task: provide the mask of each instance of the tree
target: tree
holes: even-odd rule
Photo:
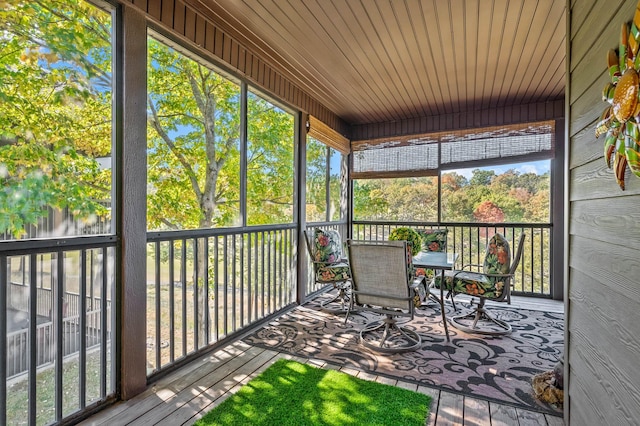
[[[443,191],[456,191],[469,184],[468,180],[464,176],[459,174],[455,172],[451,172],[447,173],[442,173],[442,185]]]
[[[211,70],[151,38],[148,44],[149,57],[148,80],[148,182],[151,190],[147,199],[147,219],[149,229],[172,229],[209,228],[215,225],[230,224],[237,220],[238,213],[240,110],[240,88]]]
[[[69,209],[76,219],[90,221],[109,212],[100,202],[110,198],[111,184],[111,169],[101,168],[96,158],[109,156],[111,152],[111,28],[110,15],[82,1],[67,1],[63,10],[51,1],[9,1],[0,11],[0,144],[0,232],[9,231],[16,237],[23,235],[27,226],[38,224],[39,219],[48,215],[50,209]]]
[[[538,193],[531,197],[525,207],[524,219],[528,221],[542,223],[547,223],[550,219],[550,195],[549,190],[540,190]]]
[[[293,222],[294,164],[294,120],[293,116],[259,95],[250,92],[247,98],[248,104],[247,123],[248,127],[247,190],[247,220],[249,225],[257,225],[275,223],[289,223]]]
[[[507,188],[512,188],[519,187],[520,179],[520,173],[513,169],[508,169],[508,170],[499,175],[496,175],[492,178],[490,183],[496,186],[501,186]]]
[[[150,189],[147,199],[148,223],[152,229],[204,229],[216,226],[229,226],[240,224],[240,153],[241,93],[239,85],[155,39],[148,40],[148,185]],[[249,224],[262,224],[292,221],[293,199],[293,116],[261,97],[250,93],[247,98],[247,213]],[[206,277],[204,239],[198,239],[198,277]],[[200,333],[204,332],[206,310],[204,305],[198,312]],[[206,303],[205,283],[201,280],[198,284],[200,303]]]
[[[481,203],[474,211],[473,215],[477,222],[484,223],[500,223],[504,222],[505,216],[501,208],[492,202],[487,200]]]
[[[326,171],[327,165],[326,157],[327,147],[323,144],[315,139],[309,137],[307,140],[306,159],[306,213],[307,221],[312,222],[321,222],[325,220],[326,216]]]
[[[492,181],[496,176],[495,172],[492,170],[488,170],[474,169],[472,172],[472,176],[469,183],[474,186],[479,186],[481,185],[486,186],[490,185]]]
[[[381,180],[354,180],[353,191],[353,203],[354,219],[359,220],[366,220],[385,219],[385,215],[389,202],[384,193],[380,190]]]

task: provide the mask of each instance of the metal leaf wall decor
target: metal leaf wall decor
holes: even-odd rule
[[[639,50],[640,44],[640,3],[639,1],[630,28],[627,23],[623,23],[621,28],[620,43],[617,50],[611,49],[607,55],[608,68],[611,81],[603,88],[603,100],[611,104],[603,111],[600,121],[596,124],[595,137],[605,134],[604,156],[606,163],[609,168],[613,167],[617,181],[621,189],[625,189],[625,173],[628,166],[635,175],[640,177],[640,106],[639,97],[640,93],[639,82],[640,58]],[[611,161],[613,156],[613,165]]]

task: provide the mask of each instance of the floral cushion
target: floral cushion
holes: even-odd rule
[[[481,296],[490,299],[496,299],[501,297],[504,287],[504,280],[499,280],[495,282],[484,274],[470,271],[445,271],[445,289],[450,290],[452,289],[454,294],[468,294],[472,296]],[[437,275],[434,279],[435,287],[439,288],[441,276]]]
[[[324,230],[317,228],[315,228],[312,246],[314,261],[317,262],[333,263],[340,262],[342,257],[341,239],[339,233],[334,230]]]
[[[422,251],[427,251],[442,252],[446,251],[448,229],[417,229],[417,231],[421,237],[422,241]]]
[[[314,232],[312,246],[314,262],[320,262],[315,264],[316,268],[315,276],[316,282],[325,283],[335,283],[350,280],[350,269],[348,264],[342,258],[341,238],[338,232],[334,230],[324,230],[316,228]]]
[[[474,296],[480,296],[490,299],[496,299],[501,297],[504,290],[505,282],[505,278],[488,276],[484,274],[508,274],[510,267],[510,253],[508,241],[500,234],[495,234],[489,241],[483,266],[484,273],[468,271],[445,271],[445,288],[453,291],[454,294],[459,293],[468,294]],[[435,287],[439,288],[441,277],[437,275],[434,280]]]
[[[487,246],[486,256],[484,262],[484,272],[488,274],[508,274],[510,267],[510,253],[509,244],[505,237],[498,233],[496,233],[490,240]]]
[[[325,266],[321,266],[317,269],[316,274],[316,281],[323,283],[332,283],[350,280],[350,269],[347,263],[340,262]]]

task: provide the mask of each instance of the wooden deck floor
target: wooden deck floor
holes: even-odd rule
[[[336,370],[337,367],[319,360],[300,358],[248,345],[239,340],[222,349],[200,357],[179,370],[159,380],[143,393],[130,400],[117,403],[84,421],[81,425],[190,425],[281,357]],[[429,418],[425,420],[427,425],[476,425],[480,426],[515,425],[564,425],[561,418],[516,408],[491,402],[375,375],[354,369],[344,367],[339,370],[367,380],[373,380],[428,394],[433,398]],[[562,303],[515,298],[513,304],[528,308],[540,308],[550,311],[562,311]]]

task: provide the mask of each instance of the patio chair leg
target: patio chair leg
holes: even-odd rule
[[[452,291],[449,291],[449,293],[447,295],[450,299],[455,312],[459,311],[458,310],[454,300],[454,295]]]
[[[388,353],[399,353],[414,350],[420,347],[422,342],[421,336],[414,331],[404,327],[398,324],[396,319],[389,315],[386,318],[368,323],[360,332],[360,340],[363,345],[377,351]],[[364,335],[383,328],[380,341],[371,341],[366,339]],[[385,345],[388,338],[391,343],[393,338],[392,334],[396,334],[396,338],[402,335],[402,340],[401,344],[394,346]]]
[[[511,333],[512,329],[511,325],[504,321],[493,317],[485,310],[485,299],[481,298],[477,307],[472,313],[452,317],[449,321],[453,326],[465,332],[489,335],[506,335]],[[484,321],[492,323],[498,326],[501,330],[482,328],[477,326],[479,321]],[[471,328],[460,321],[464,320],[469,320],[473,318]]]
[[[338,294],[330,300],[322,301],[320,304],[321,308],[329,312],[334,313],[341,313],[346,311],[346,307],[347,303],[350,299],[349,291],[350,289],[350,283],[347,281],[343,282],[335,283],[335,287],[338,289]],[[340,308],[334,308],[329,305],[337,301],[341,302],[340,303]]]

